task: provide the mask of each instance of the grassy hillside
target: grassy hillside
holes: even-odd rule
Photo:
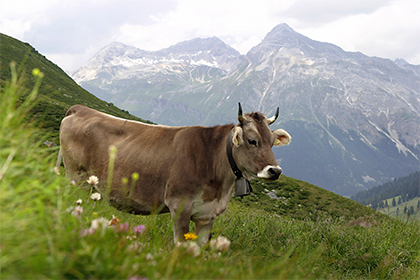
[[[260,209],[283,216],[287,216],[301,220],[316,220],[321,218],[344,219],[349,220],[354,219],[375,213],[373,209],[362,205],[356,202],[306,182],[298,180],[282,175],[278,180],[273,182],[259,181],[252,182],[253,192],[251,195],[243,198],[234,198],[233,201],[244,205],[251,209]]]
[[[14,78],[0,91],[0,221],[0,249],[0,279],[236,279],[420,279],[420,221],[405,222],[387,217],[316,187],[287,177],[271,184],[254,182],[255,195],[232,200],[227,211],[215,221],[213,240],[222,235],[231,241],[230,246],[221,247],[209,246],[198,248],[192,240],[180,246],[174,246],[170,215],[148,216],[135,216],[112,209],[105,199],[95,201],[91,199],[92,190],[85,185],[75,186],[62,175],[57,175],[53,170],[57,150],[43,147],[42,140],[36,139],[37,129],[23,117],[32,111],[32,102],[36,97],[37,90],[29,91],[24,102],[20,102],[20,88]],[[268,191],[274,197],[273,190],[280,199],[269,200]],[[40,75],[33,77],[36,85]]]
[[[405,219],[407,218],[416,219],[420,220],[420,198],[415,198],[401,203],[394,206],[392,206],[392,201],[394,198],[397,202],[399,200],[401,196],[397,196],[399,197],[390,198],[386,200],[386,205],[389,205],[378,209],[378,211],[385,214],[395,218],[400,218]],[[385,205],[385,200],[384,203]]]
[[[380,185],[372,188],[368,190],[360,192],[350,197],[354,200],[364,205],[371,205],[374,209],[383,208],[392,205],[390,204],[387,205],[384,203],[390,199],[392,204],[392,199],[394,198],[401,198],[400,202],[406,202],[413,199],[420,198],[420,171],[412,173],[408,175]]]
[[[134,116],[130,115],[127,111],[121,110],[112,104],[101,100],[80,87],[61,69],[42,55],[31,46],[13,38],[0,33],[0,86],[4,87],[6,83],[11,77],[11,72],[10,63],[15,61],[20,79],[22,79],[21,90],[26,91],[33,88],[35,80],[31,73],[33,69],[37,68],[45,74],[39,89],[39,94],[37,97],[37,103],[32,109],[28,117],[52,133],[53,138],[57,139],[60,122],[68,108],[76,104],[83,104],[90,107],[119,117],[137,120],[142,120]]]

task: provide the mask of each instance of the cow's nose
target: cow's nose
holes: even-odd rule
[[[278,179],[282,172],[282,171],[281,167],[270,167],[267,171],[270,176],[271,179]]]
[[[268,165],[270,166],[266,166],[262,171],[257,174],[258,178],[260,178],[274,180],[278,179],[280,175],[282,172],[282,170],[280,166],[276,166]]]

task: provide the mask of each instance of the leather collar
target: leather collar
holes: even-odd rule
[[[233,158],[232,151],[231,139],[233,128],[229,133],[227,140],[226,147],[227,154],[230,165],[233,172],[236,176],[238,180],[239,179],[243,177],[243,175],[242,173],[237,166]]]

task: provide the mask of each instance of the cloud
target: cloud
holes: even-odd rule
[[[232,0],[210,0],[206,1],[186,0],[89,0],[48,0],[38,1],[16,0],[4,0],[0,12],[0,32],[30,43],[38,50],[63,68],[69,70],[74,70],[82,65],[100,49],[114,40],[146,50],[157,50],[168,47],[179,42],[199,37],[203,38],[216,36],[243,54],[259,43],[272,28],[284,22],[300,33],[314,40],[333,43],[348,51],[360,51],[368,55],[392,58],[401,57],[412,63],[420,64],[419,36],[420,32],[419,7],[417,0],[358,0],[346,1],[324,0],[284,0],[280,1],[264,0],[254,1]]]
[[[26,33],[30,31],[31,29],[31,22],[26,20],[20,19],[15,20],[6,18],[0,22],[0,29],[2,33],[8,34],[12,34],[14,38],[22,39]]]
[[[312,39],[332,43],[337,45],[348,51],[360,51],[369,56],[375,56],[393,59],[399,58],[403,58],[412,63],[420,64],[419,53],[420,55],[420,37],[415,34],[420,34],[420,26],[418,16],[420,12],[420,7],[416,1],[401,1],[405,4],[403,6],[398,0],[372,10],[371,13],[350,13],[345,17],[339,18],[330,23],[312,27],[301,28],[298,31],[309,36]]]
[[[383,7],[389,4],[392,0],[368,0],[370,1],[362,0],[341,1],[331,0],[297,0],[286,12],[287,16],[291,17],[300,22],[301,25],[309,26],[318,26],[327,23],[333,22],[342,18],[363,14],[370,14]]]
[[[209,37],[216,36],[242,53],[246,53],[249,49],[259,43],[270,29],[283,21],[273,12],[287,9],[294,1],[292,0],[275,2],[266,0],[262,0],[257,3],[252,1],[234,0],[229,1],[221,0],[208,1],[180,0],[175,8],[167,13],[151,16],[152,23],[146,26],[139,24],[126,24],[120,27],[120,33],[118,40],[131,44],[143,49],[150,50],[156,50],[167,47],[182,41],[198,37]]]

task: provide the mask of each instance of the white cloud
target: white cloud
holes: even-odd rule
[[[199,37],[209,37],[216,36],[240,52],[244,54],[261,41],[268,32],[278,24],[285,22],[298,32],[314,40],[333,43],[348,51],[360,51],[368,55],[394,59],[400,57],[414,64],[420,64],[420,21],[418,0],[342,0],[284,0],[280,1],[264,0],[254,1],[232,0],[208,0],[204,1],[188,0],[95,0],[91,1],[79,0],[46,0],[40,1],[18,0],[2,0],[0,12],[0,32],[30,43],[38,50],[67,70],[74,70],[82,65],[101,48],[113,41],[117,41],[146,50],[156,50],[168,47],[179,42]]]
[[[5,18],[4,20],[0,21],[0,32],[6,34],[7,34],[17,39],[22,40],[25,34],[26,33],[31,30],[31,23],[32,22],[21,19],[16,19],[16,20]]]
[[[418,16],[420,12],[420,5],[415,1],[402,1],[398,2],[393,2],[376,10],[369,14],[362,13],[340,18],[330,23],[312,28],[303,28],[298,31],[307,35],[312,39],[332,43],[337,45],[348,51],[360,51],[365,54],[371,56],[375,56],[393,59],[400,58],[404,58],[410,62],[416,64],[420,64],[419,56],[420,50],[420,22]]]

